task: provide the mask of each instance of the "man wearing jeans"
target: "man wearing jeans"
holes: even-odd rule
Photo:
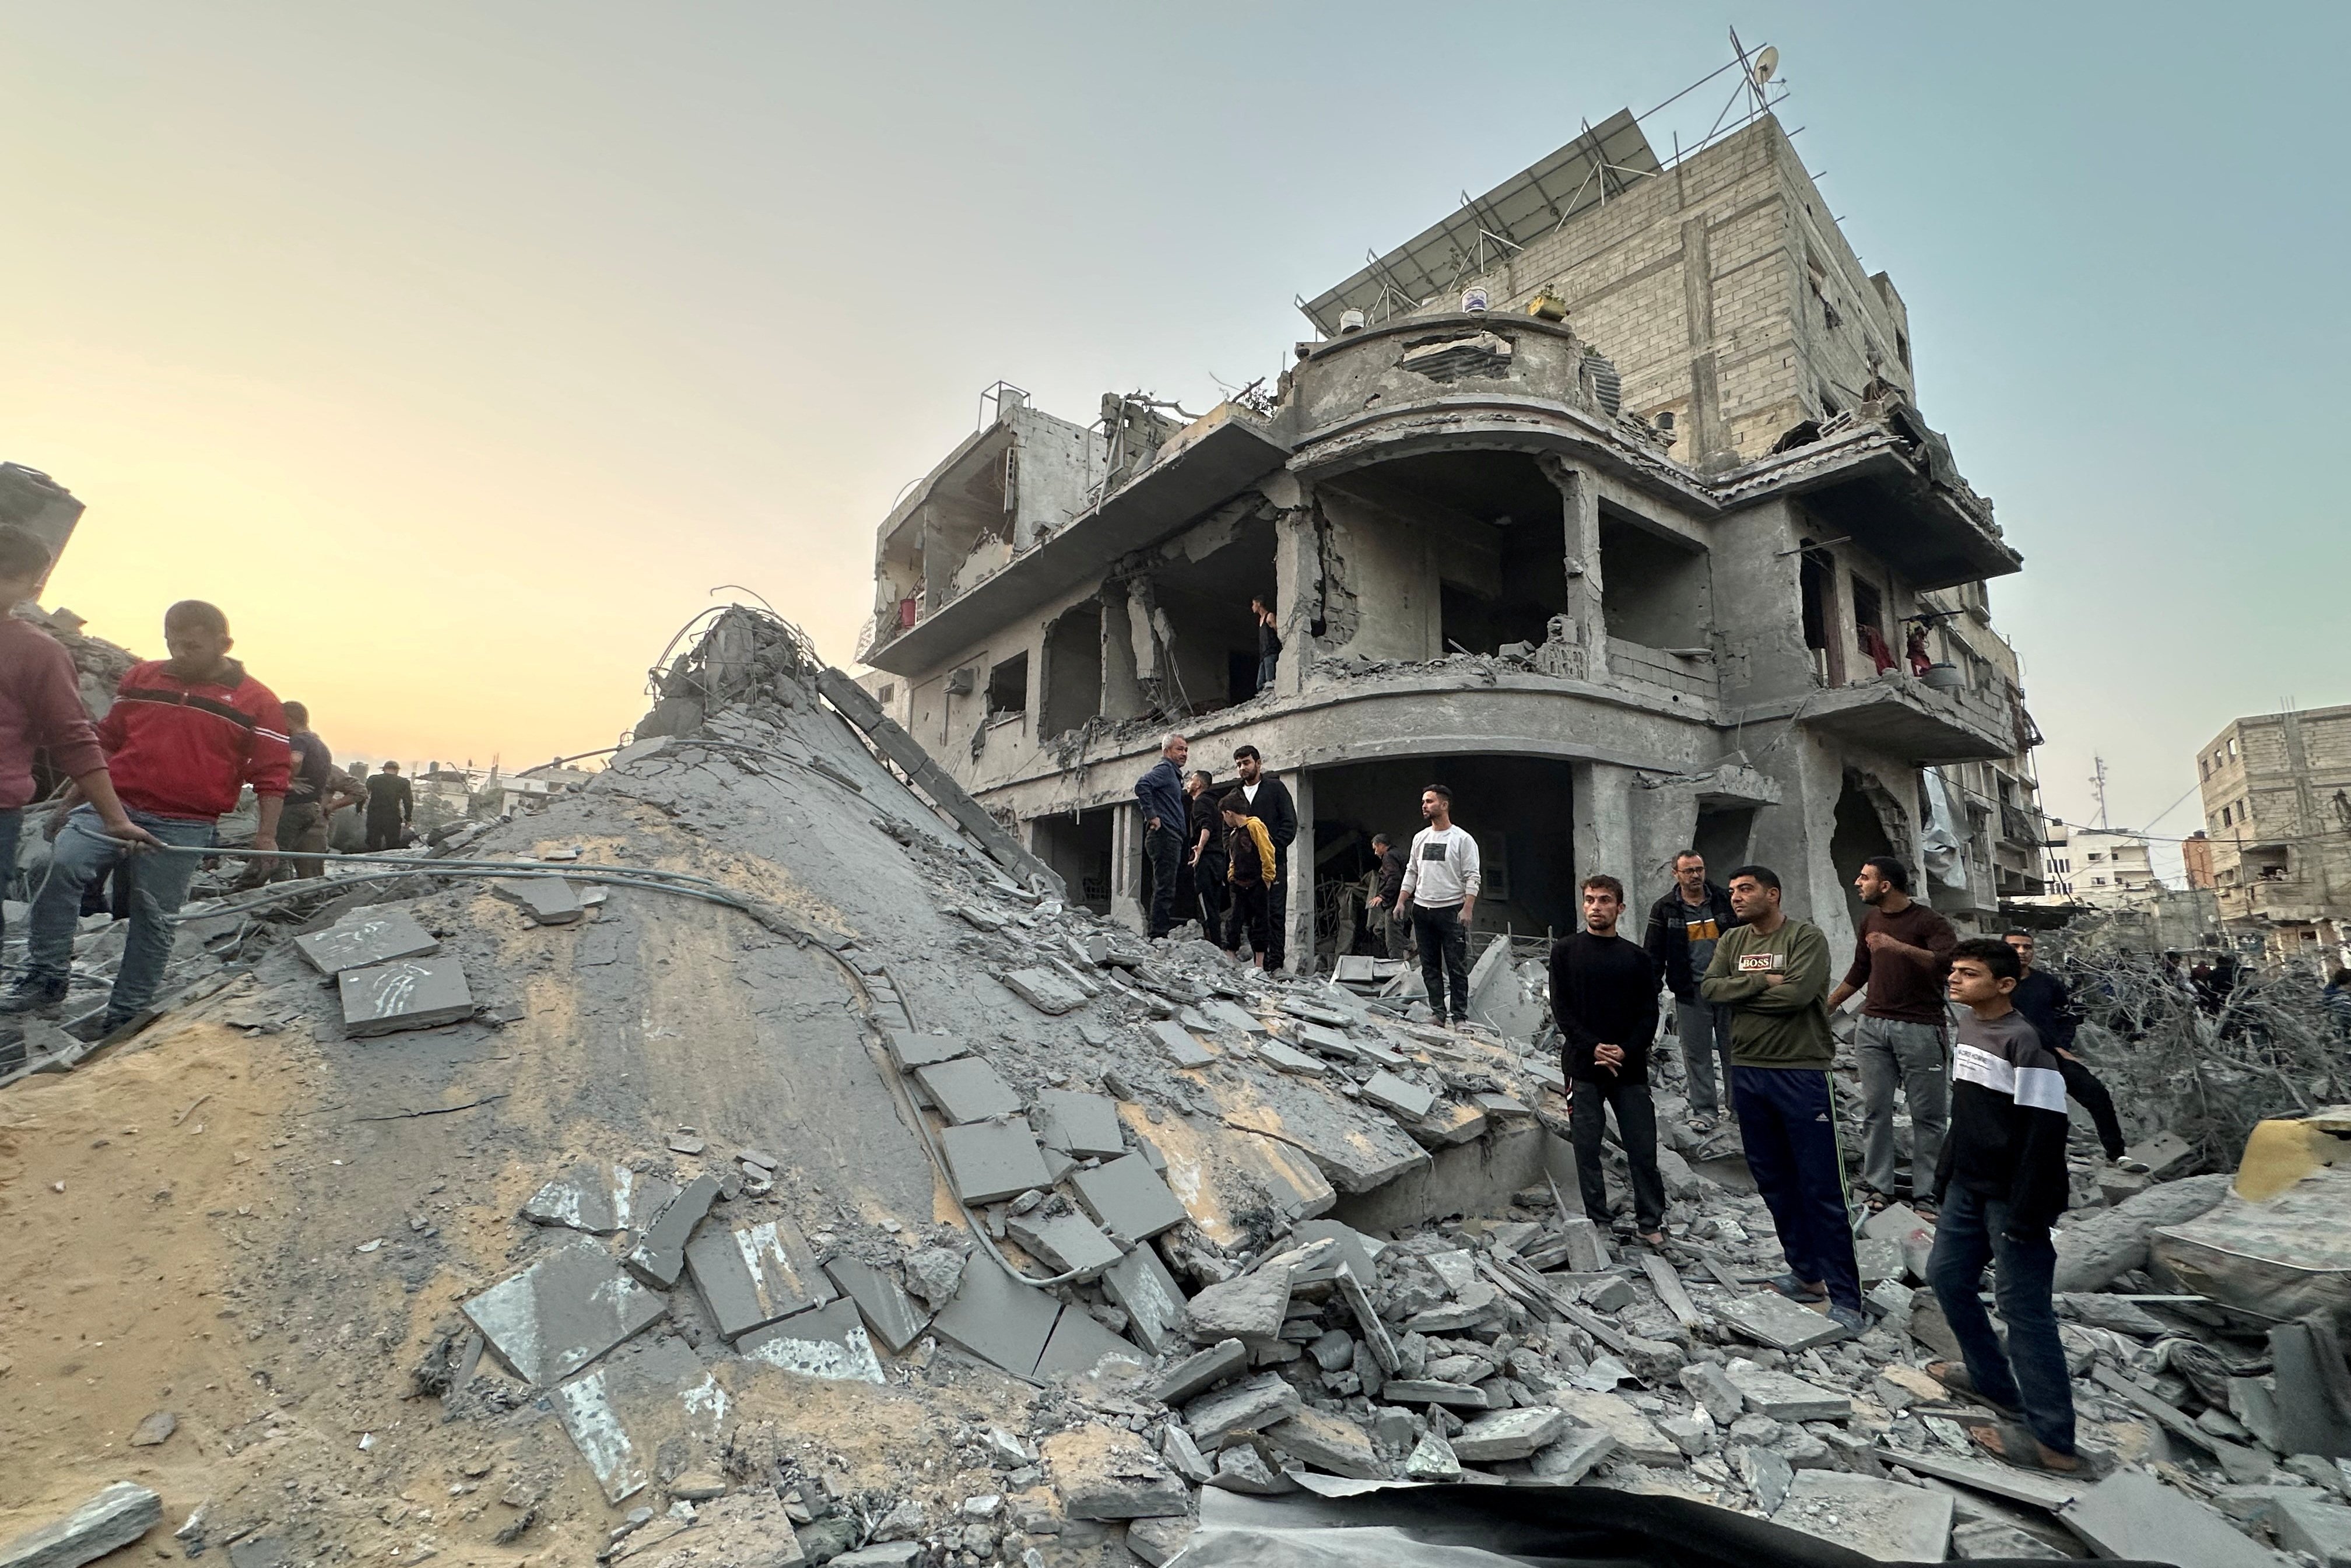
[[[1947,919],[1908,895],[1908,869],[1890,856],[1865,859],[1853,884],[1871,911],[1863,923],[1849,973],[1827,998],[1831,1012],[1865,988],[1868,997],[1855,1040],[1862,1085],[1865,1118],[1863,1184],[1879,1207],[1896,1192],[1894,1101],[1897,1086],[1907,1101],[1911,1121],[1911,1196],[1922,1203],[1931,1184],[1949,1113],[1945,1053],[1945,970],[1958,937]]]
[[[1691,1131],[1709,1133],[1732,1096],[1730,1009],[1706,1001],[1698,993],[1698,978],[1705,974],[1721,934],[1740,923],[1726,891],[1707,880],[1705,859],[1693,848],[1676,856],[1672,864],[1676,885],[1652,905],[1642,944],[1675,1000],[1677,1030],[1688,1079]],[[1720,1067],[1720,1091],[1718,1098],[1716,1070]]]
[[[1466,1022],[1468,1004],[1468,936],[1481,881],[1479,850],[1473,838],[1451,821],[1451,790],[1437,783],[1423,791],[1420,804],[1428,825],[1412,841],[1396,906],[1412,918],[1428,1003],[1438,1024]],[[1450,985],[1450,1015],[1447,1011],[1447,981]]]
[[[1153,877],[1147,934],[1154,941],[1168,935],[1176,923],[1179,869],[1184,863],[1189,818],[1183,769],[1189,752],[1186,738],[1178,733],[1165,736],[1160,759],[1137,780],[1134,790],[1144,823],[1144,850]]]
[[[1969,1431],[1975,1443],[2012,1464],[2064,1473],[2079,1470],[2070,1379],[2052,1296],[2055,1255],[2049,1228],[2068,1205],[2065,1088],[2057,1056],[2011,1002],[2022,967],[2005,942],[1978,937],[1957,945],[1949,965],[1949,995],[1965,1009],[1954,1053],[1952,1124],[1935,1177],[1942,1207],[1928,1267],[1928,1278],[1964,1362],[1931,1364],[1928,1375],[2011,1417],[2007,1424]],[[1986,1263],[1996,1263],[1995,1296],[2008,1333],[2004,1349],[1979,1294]]]
[[[1555,943],[1550,960],[1552,1009],[1563,1041],[1563,1070],[1572,1083],[1571,1128],[1584,1216],[1605,1228],[1611,1225],[1603,1165],[1605,1112],[1613,1108],[1628,1165],[1636,1232],[1646,1245],[1663,1246],[1664,1188],[1657,1162],[1655,1117],[1646,1070],[1658,1019],[1656,975],[1646,950],[1616,934],[1625,898],[1622,883],[1613,876],[1595,874],[1585,877],[1580,890],[1585,928]]]
[[[217,818],[235,809],[243,785],[252,785],[259,805],[252,865],[267,872],[291,768],[285,717],[277,698],[227,655],[232,643],[224,613],[209,603],[188,600],[170,607],[163,624],[169,660],[138,664],[121,678],[113,706],[97,729],[115,789],[132,822],[163,845],[199,849],[211,846]],[[112,871],[134,847],[110,834],[78,783],[61,801],[47,829],[57,841],[49,870],[32,904],[27,972],[0,1012],[25,1013],[52,1009],[66,998],[78,915],[85,885]],[[197,854],[150,852],[124,867],[131,884],[128,939],[99,1034],[111,1032],[145,1009],[161,987],[175,936],[168,917],[179,909],[203,858]]]

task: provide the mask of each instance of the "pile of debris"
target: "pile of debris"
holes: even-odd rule
[[[2330,1152],[2351,1121],[2272,1123],[2232,1188],[2178,1138],[2143,1145],[2144,1177],[2078,1160],[2083,1208],[2062,1235],[2064,1333],[2096,1479],[2028,1475],[1979,1458],[1959,1405],[1923,1369],[1952,1345],[1919,1275],[1932,1232],[1898,1206],[1869,1219],[1861,1250],[1876,1320],[1858,1339],[1767,1288],[1784,1265],[1735,1151],[1689,1133],[1678,1097],[1661,1093],[1668,1244],[1633,1249],[1562,1202],[1563,1082],[1518,957],[1500,944],[1487,983],[1499,1028],[1436,1030],[1372,988],[1262,974],[1196,941],[1148,944],[1082,909],[780,622],[735,610],[658,679],[661,708],[592,784],[525,821],[471,825],[407,867],[192,906],[183,957],[196,990],[131,1039],[0,1097],[0,1212],[20,1255],[73,1260],[0,1285],[0,1472],[20,1477],[11,1524],[131,1541],[168,1514],[186,1555],[225,1547],[230,1561],[927,1564],[1154,1563],[1249,1523],[1233,1510],[1389,1486],[1607,1488],[1771,1521],[1886,1561],[2118,1555],[2201,1563],[2275,1561],[2265,1539],[2326,1559],[2346,1539],[2341,1198]],[[434,1000],[419,966],[463,988]]]

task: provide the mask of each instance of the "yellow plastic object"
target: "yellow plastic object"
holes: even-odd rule
[[[2305,1118],[2258,1122],[2247,1142],[2232,1187],[2237,1195],[2249,1202],[2263,1202],[2283,1192],[2317,1169],[2332,1167],[2351,1155],[2351,1105],[2325,1108]]]
[[[1564,321],[1568,313],[1567,301],[1546,289],[1537,293],[1526,307],[1529,315],[1549,321]]]

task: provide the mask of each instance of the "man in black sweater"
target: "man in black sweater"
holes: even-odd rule
[[[2019,959],[2022,974],[2011,998],[2015,1009],[2032,1023],[2043,1042],[2055,1052],[2067,1092],[2090,1113],[2107,1159],[2126,1168],[2139,1162],[2126,1160],[2126,1143],[2110,1092],[2073,1050],[2081,1015],[2063,980],[2034,967],[2035,939],[2028,930],[2011,930],[2004,938]]]
[[[1275,852],[1276,863],[1265,894],[1269,933],[1262,967],[1270,970],[1281,968],[1286,957],[1288,856],[1299,827],[1294,801],[1283,782],[1264,773],[1260,755],[1253,745],[1242,745],[1235,750],[1236,768],[1246,813],[1263,821]]]
[[[1658,980],[1654,964],[1641,946],[1616,934],[1625,902],[1623,884],[1611,875],[1586,877],[1581,888],[1585,928],[1556,942],[1551,956],[1551,995],[1554,1017],[1563,1039],[1564,1071],[1572,1082],[1572,1131],[1585,1216],[1604,1228],[1611,1223],[1602,1161],[1605,1110],[1613,1106],[1630,1168],[1637,1233],[1649,1246],[1662,1245],[1665,1196],[1656,1161],[1655,1116],[1647,1078],[1648,1057],[1658,1022]]]

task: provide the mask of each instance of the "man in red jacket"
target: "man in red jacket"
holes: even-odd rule
[[[210,848],[217,819],[235,809],[243,785],[254,787],[259,808],[253,866],[266,872],[291,768],[286,719],[277,698],[227,655],[232,642],[224,612],[207,602],[185,600],[169,608],[163,625],[169,660],[138,664],[121,678],[113,706],[98,728],[114,785],[131,821],[165,846]],[[106,832],[78,787],[64,798],[47,830],[57,841],[51,867],[33,903],[26,976],[0,1009],[17,1014],[51,1009],[65,999],[78,915],[85,884],[114,869],[131,847]],[[99,1034],[112,1031],[144,1009],[161,987],[175,936],[168,917],[179,909],[203,857],[177,853],[146,855],[129,866],[132,907],[125,950]]]
[[[52,637],[6,612],[16,604],[35,598],[53,560],[46,545],[25,528],[0,525],[0,881],[12,889],[24,808],[32,800],[37,787],[33,766],[35,750],[46,747],[52,769],[72,779],[82,797],[91,801],[100,828],[108,834],[129,842],[154,843],[153,838],[129,820],[111,786],[102,752],[79,695],[77,675],[69,655]]]

